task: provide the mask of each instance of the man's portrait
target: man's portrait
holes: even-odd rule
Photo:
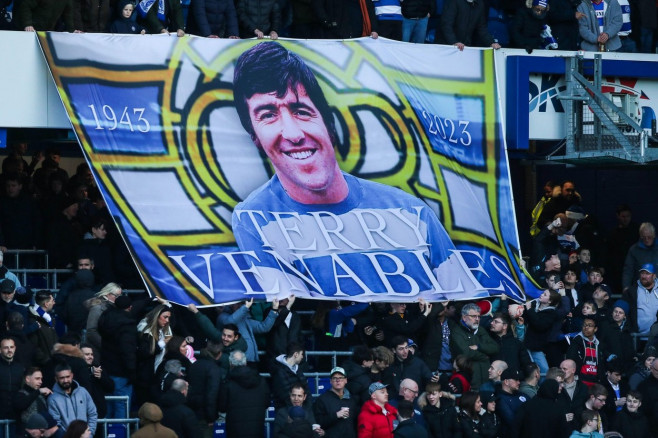
[[[261,43],[244,52],[237,61],[234,73],[234,100],[242,125],[273,166],[275,175],[234,209],[232,225],[240,251],[254,251],[256,255],[251,261],[259,267],[259,281],[264,291],[276,292],[292,276],[280,272],[290,272],[306,278],[306,287],[323,295],[345,294],[350,295],[397,293],[414,296],[422,292],[443,290],[437,268],[449,259],[454,245],[433,211],[422,201],[398,189],[355,177],[340,170],[334,150],[337,138],[331,109],[313,72],[300,57],[277,43]],[[262,275],[264,265],[273,268],[272,276]]]

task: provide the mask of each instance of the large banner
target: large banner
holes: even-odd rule
[[[460,300],[505,294],[518,301],[535,289],[519,267],[519,250],[506,154],[502,135],[492,52],[368,39],[348,41],[270,41],[51,33],[38,35],[71,122],[110,209],[150,291],[180,304],[212,305],[252,297],[269,299],[291,295],[308,298],[369,301]]]

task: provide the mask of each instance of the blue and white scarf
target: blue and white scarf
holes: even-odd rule
[[[156,0],[142,0],[137,6],[138,13],[143,19],[147,14],[156,1]],[[158,4],[157,11],[157,16],[160,21],[164,22],[165,18],[165,0],[157,0]]]

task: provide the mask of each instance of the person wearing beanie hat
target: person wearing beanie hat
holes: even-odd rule
[[[579,20],[579,33],[582,39],[581,44],[581,49],[587,51],[595,52],[606,51],[618,51],[622,46],[620,38],[618,34],[622,27],[623,21],[622,11],[618,0],[583,0],[576,10],[585,16]]]
[[[138,416],[140,420],[140,428],[136,432],[131,434],[132,437],[137,438],[177,438],[176,434],[173,430],[166,427],[160,423],[162,419],[163,415],[162,411],[158,405],[152,403],[146,402],[140,408],[138,412]]]
[[[635,363],[636,355],[633,347],[634,343],[631,333],[631,324],[628,323],[628,317],[630,309],[629,303],[622,299],[618,299],[614,304],[612,308],[611,319],[601,321],[602,329],[600,337],[602,343],[605,347],[609,359],[615,358],[616,361],[621,364],[621,373],[625,374],[630,371]]]
[[[33,437],[39,437],[43,436],[41,431],[48,428],[48,424],[46,420],[43,416],[38,413],[33,413],[28,419],[24,425],[26,436]]]

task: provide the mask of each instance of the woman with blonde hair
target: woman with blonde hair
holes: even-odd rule
[[[86,327],[86,342],[92,345],[95,349],[97,353],[101,351],[101,337],[98,331],[98,322],[101,315],[109,308],[113,305],[117,297],[121,296],[122,292],[121,286],[116,283],[109,283],[96,293],[94,297],[86,301],[85,305],[89,310]]]

